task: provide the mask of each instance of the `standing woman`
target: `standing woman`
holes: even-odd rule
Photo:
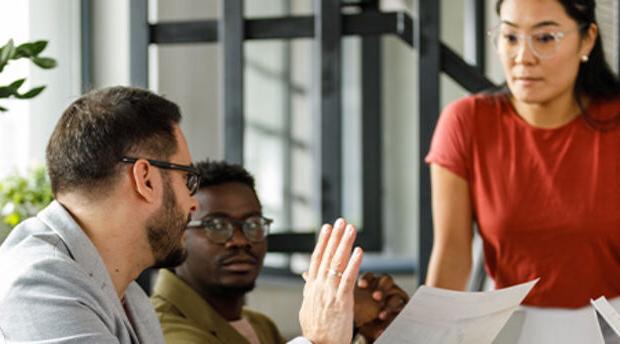
[[[498,289],[537,278],[541,279],[523,303],[530,306],[576,308],[589,304],[590,299],[603,295],[612,298],[620,294],[620,84],[606,63],[596,21],[594,0],[498,0],[495,8],[502,22],[491,33],[505,73],[506,85],[504,91],[467,97],[448,105],[440,117],[426,161],[430,164],[433,202],[434,244],[426,284],[434,286],[464,291],[471,269],[472,222],[476,222],[483,239],[486,268]]]

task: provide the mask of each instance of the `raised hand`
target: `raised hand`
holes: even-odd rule
[[[303,335],[315,344],[328,344],[335,343],[350,344],[352,337],[353,325],[354,290],[363,254],[359,247],[351,252],[356,235],[355,228],[342,219],[338,219],[333,228],[329,225],[324,225],[320,234],[312,256],[308,272],[303,274],[306,281],[303,293],[303,300],[299,315],[300,323]]]

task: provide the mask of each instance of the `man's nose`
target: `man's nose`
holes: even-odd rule
[[[250,246],[250,242],[245,235],[241,227],[237,225],[237,226],[234,227],[233,233],[231,237],[226,243],[227,246],[232,247],[243,247]]]

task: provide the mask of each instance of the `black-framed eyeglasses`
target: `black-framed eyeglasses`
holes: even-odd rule
[[[201,178],[199,169],[191,165],[182,165],[169,162],[162,161],[149,159],[144,159],[152,165],[159,168],[171,170],[176,170],[180,171],[187,172],[187,176],[186,185],[189,191],[192,196],[197,192],[199,187]],[[124,163],[128,163],[133,164],[141,158],[127,157],[123,157],[120,161]]]
[[[208,239],[214,243],[221,244],[225,243],[232,238],[236,225],[241,228],[245,236],[250,242],[257,243],[265,240],[269,232],[270,226],[273,220],[262,216],[251,216],[243,220],[239,220],[221,216],[214,216],[201,220],[196,220],[190,221],[186,228],[191,229],[204,229]]]

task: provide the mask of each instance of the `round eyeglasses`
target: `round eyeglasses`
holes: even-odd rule
[[[255,243],[263,241],[268,236],[270,225],[274,220],[260,216],[252,216],[242,220],[238,220],[226,217],[211,217],[201,220],[190,221],[186,228],[191,229],[204,229],[208,239],[214,243],[219,244],[224,244],[233,237],[235,227],[240,226],[245,237],[251,242]]]
[[[583,24],[573,29],[561,31],[545,29],[540,29],[535,32],[528,34],[522,33],[518,33],[515,28],[505,24],[501,24],[488,31],[488,35],[499,53],[511,59],[516,57],[520,52],[525,42],[535,56],[541,59],[546,59],[554,57],[557,53],[563,39],[570,33],[583,30],[589,24]]]
[[[200,183],[201,178],[200,171],[195,167],[191,165],[183,165],[162,161],[150,159],[144,159],[152,165],[159,168],[187,172],[186,186],[192,196],[198,191]],[[132,164],[141,158],[126,157],[122,157],[120,161],[124,163],[128,163]]]

